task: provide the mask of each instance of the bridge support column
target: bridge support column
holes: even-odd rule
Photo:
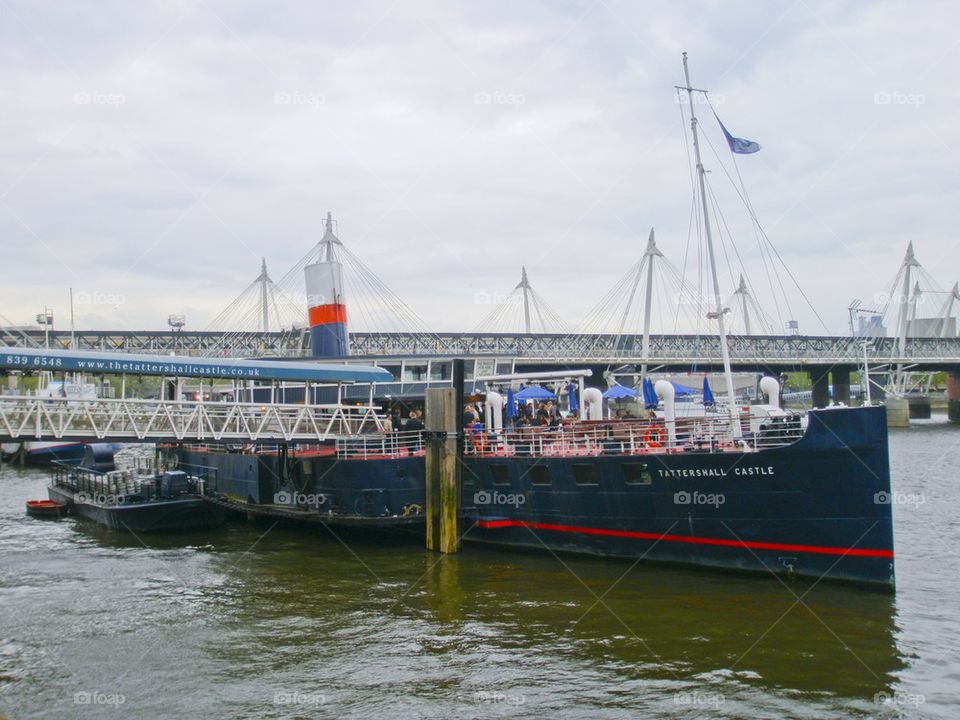
[[[931,402],[929,397],[922,396],[920,397],[912,397],[908,399],[908,410],[910,419],[930,419],[931,415]]]
[[[850,405],[850,369],[847,367],[834,367],[831,371],[831,377],[833,389],[833,401],[839,403],[846,405]]]
[[[908,402],[905,398],[892,396],[887,396],[884,403],[887,409],[887,421],[888,427],[896,427],[900,428],[909,426],[909,421],[910,415]]]
[[[956,422],[960,423],[960,371],[948,371],[946,375],[947,382],[946,391],[948,403],[948,417],[951,422]]]
[[[827,407],[830,401],[829,396],[829,369],[819,368],[815,368],[808,371],[812,385],[812,404],[814,408],[820,408]]]

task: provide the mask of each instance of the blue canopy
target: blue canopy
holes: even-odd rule
[[[640,396],[640,394],[637,390],[619,384],[615,384],[602,394],[604,399],[619,399],[628,397],[635,398]]]
[[[93,374],[123,374],[194,378],[224,378],[242,380],[275,381],[302,381],[336,383],[368,382],[389,383],[394,379],[390,371],[364,364],[342,364],[316,363],[302,360],[294,361],[263,360],[236,358],[213,358],[164,355],[130,354],[117,352],[43,349],[3,348],[0,354],[0,370],[48,370],[58,372],[85,372]]]
[[[515,394],[515,398],[522,401],[531,400],[538,400],[553,399],[557,396],[541,386],[529,386]]]
[[[643,392],[644,404],[646,409],[654,409],[658,406],[659,400],[652,382],[649,378],[644,378],[643,383]]]
[[[696,389],[683,385],[672,383],[675,391],[675,396],[682,396],[693,395],[697,393]]]
[[[570,412],[579,412],[579,406],[577,396],[575,391],[576,389],[573,383],[569,383],[568,388],[568,392],[569,408]]]
[[[702,393],[703,397],[703,406],[711,406],[715,405],[715,401],[714,396],[710,387],[706,376],[704,376]]]
[[[515,418],[517,415],[517,406],[512,388],[510,388],[507,393],[506,418]]]

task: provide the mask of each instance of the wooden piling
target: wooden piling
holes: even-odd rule
[[[427,433],[425,466],[426,488],[426,548],[448,554],[459,552],[461,547],[460,521],[461,499],[461,465],[462,443],[458,437],[463,393],[463,360],[456,360],[454,364],[453,387],[428,389],[426,396],[425,420]]]

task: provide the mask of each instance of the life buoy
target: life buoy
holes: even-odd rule
[[[473,446],[475,453],[481,453],[485,450],[486,446],[486,437],[482,431],[477,431],[472,435],[472,440]]]
[[[651,427],[646,430],[643,437],[644,442],[648,447],[655,448],[662,447],[662,433],[659,427]]]

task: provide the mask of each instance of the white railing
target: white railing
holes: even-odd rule
[[[468,456],[493,457],[564,457],[614,455],[642,455],[683,452],[752,452],[762,449],[787,445],[799,439],[803,434],[800,414],[764,420],[755,432],[750,432],[749,417],[741,417],[740,437],[733,439],[730,418],[722,416],[686,417],[668,423],[662,419],[647,421],[639,420],[577,421],[556,428],[530,427],[494,432],[482,428],[465,430],[464,435],[464,453]],[[337,457],[343,459],[373,459],[385,457],[399,457],[420,454],[425,446],[420,431],[363,435],[337,440]]]
[[[642,455],[683,452],[750,452],[766,448],[786,445],[796,441],[804,434],[798,417],[770,423],[756,432],[750,432],[746,424],[747,418],[742,418],[739,437],[733,438],[730,419],[726,417],[681,418],[670,422],[659,419],[655,421],[609,421],[579,422],[557,428],[531,427],[495,433],[485,431],[466,431],[465,454],[480,456],[569,456]]]
[[[391,458],[409,457],[423,455],[425,448],[424,432],[415,430],[369,434],[338,438],[336,442],[336,452],[338,459],[373,459],[386,457]]]
[[[18,395],[0,397],[0,438],[12,440],[35,440],[54,439],[136,441],[170,440],[276,442],[321,442],[338,437],[383,430],[385,418],[370,406],[312,405],[127,399],[69,400]]]
[[[351,348],[355,355],[496,355],[538,359],[565,364],[577,361],[641,360],[642,337],[633,335],[589,334],[445,333],[351,332]],[[733,336],[729,338],[730,354],[736,364],[791,363],[802,359],[824,365],[839,363],[858,365],[862,362],[864,340],[869,343],[870,363],[955,364],[960,357],[960,338],[908,338],[902,355],[895,338],[856,338],[848,336]],[[221,357],[302,356],[309,355],[309,333],[284,331],[231,333],[227,343],[223,332],[201,332],[101,330],[76,332],[77,349]],[[716,362],[720,356],[717,337],[690,335],[651,335],[648,361],[688,365]],[[0,329],[0,341],[18,347],[44,347],[44,330]],[[50,331],[50,346],[65,347],[71,340],[66,331]]]

